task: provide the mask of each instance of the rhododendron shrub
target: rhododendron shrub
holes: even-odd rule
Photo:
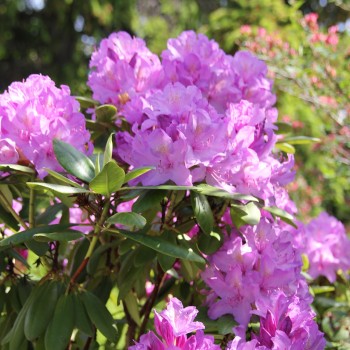
[[[0,209],[2,239],[0,243],[0,292],[1,324],[0,341],[4,348],[84,349],[109,348],[138,350],[299,349],[324,349],[326,341],[311,307],[317,289],[309,289],[308,282],[322,274],[332,282],[349,268],[347,248],[350,243],[341,224],[325,213],[305,226],[294,219],[297,209],[286,188],[294,179],[294,156],[278,148],[280,134],[275,96],[265,63],[247,51],[239,51],[234,56],[228,55],[212,40],[201,34],[186,30],[177,38],[169,39],[167,49],[158,57],[149,50],[143,40],[122,32],[112,34],[101,42],[91,58],[88,82],[93,98],[71,96],[67,86],[59,88],[47,76],[33,75],[22,82],[13,83],[0,97],[1,158]],[[318,291],[333,291],[330,286],[320,285]]]

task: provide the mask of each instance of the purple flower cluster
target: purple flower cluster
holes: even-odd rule
[[[154,322],[157,335],[152,331],[150,331],[146,334],[142,335],[139,342],[129,348],[129,350],[208,350],[220,350],[219,346],[214,344],[214,339],[212,336],[204,335],[203,329],[205,328],[203,323],[194,321],[195,318],[198,312],[195,307],[191,306],[184,308],[181,302],[176,298],[172,298],[167,305],[166,309],[159,313],[155,311],[155,318]],[[196,332],[195,334],[188,337],[187,335],[192,332]]]
[[[147,95],[149,91],[155,88],[159,88],[163,78],[163,72],[159,58],[148,49],[142,39],[136,38],[132,38],[127,32],[120,32],[116,33],[112,33],[108,38],[101,41],[100,48],[92,54],[90,65],[91,71],[89,75],[88,84],[93,92],[93,98],[102,103],[111,103],[122,109],[123,105],[131,98],[134,97]]]
[[[274,200],[276,189],[292,178],[293,159],[277,159],[271,152],[276,140],[274,123],[277,119],[277,111],[272,107],[275,102],[271,81],[266,77],[267,69],[265,64],[248,52],[239,52],[234,56],[227,55],[219,48],[217,43],[203,35],[186,30],[177,38],[168,40],[168,48],[161,54],[162,62],[147,49],[144,42],[125,33],[112,34],[101,42],[99,49],[93,54],[90,65],[92,70],[89,76],[89,85],[93,91],[93,97],[103,103],[114,103],[130,126],[130,132],[119,132],[116,137],[117,141],[116,152],[122,161],[133,167],[154,166],[155,170],[151,171],[140,178],[144,185],[156,185],[171,181],[178,185],[189,185],[204,181],[212,185],[222,187],[232,192],[252,193],[266,199]]]
[[[158,185],[170,181],[178,185],[190,185],[203,182],[232,192],[249,193],[262,198],[267,206],[275,206],[295,214],[296,209],[284,186],[293,180],[293,156],[283,157],[273,152],[277,137],[275,133],[278,112],[273,106],[276,100],[265,64],[248,52],[237,52],[234,56],[226,55],[214,40],[187,30],[177,38],[168,40],[167,49],[161,55],[161,61],[147,49],[144,42],[125,33],[113,34],[102,42],[99,48],[93,55],[90,65],[89,85],[93,91],[93,97],[103,103],[114,103],[130,126],[129,131],[117,132],[115,154],[130,167],[152,166],[156,168],[139,178],[143,185]],[[301,253],[294,239],[295,232],[279,220],[275,221],[269,213],[262,211],[262,219],[257,226],[245,226],[226,234],[225,242],[221,249],[208,258],[209,265],[201,276],[211,290],[206,291],[209,316],[214,319],[230,313],[240,325],[235,330],[237,336],[228,349],[320,349],[324,347],[323,335],[318,329],[309,305],[312,301],[307,285],[301,274]],[[172,299],[165,311],[155,316],[156,333],[150,332],[140,338],[140,342],[129,348],[133,350],[164,349],[217,349],[212,340],[202,333],[203,324],[193,322],[196,313],[194,308],[183,308],[178,299]],[[245,334],[252,317],[260,318],[260,334],[251,334],[252,340],[247,342]],[[223,217],[222,224],[232,225],[227,212]],[[196,330],[197,334],[187,338],[186,334]]]
[[[300,281],[301,256],[291,244],[292,238],[290,233],[266,218],[262,218],[259,224],[255,226],[245,226],[240,233],[236,231],[229,236],[221,249],[209,257],[210,266],[202,273],[203,279],[211,289],[207,300],[210,318],[216,319],[225,314],[232,314],[237,322],[246,327],[250,320],[253,309],[258,302],[271,294],[274,290],[281,290],[289,296],[296,293]]]
[[[259,334],[251,334],[252,341],[245,341],[245,329],[238,327],[235,330],[237,335],[226,350],[249,350],[256,349],[265,350],[269,349],[280,350],[284,349],[299,350],[321,350],[325,348],[326,343],[322,333],[318,329],[317,325],[314,320],[315,315],[306,301],[296,296],[288,297],[281,291],[277,291],[264,298],[260,299],[256,304],[256,309],[254,313],[259,316],[260,322],[260,329]]]
[[[343,270],[346,274],[350,267],[350,258],[349,254],[350,248],[350,241],[346,234],[343,224],[335,218],[326,213],[322,213],[317,217],[305,225],[301,224],[298,227],[298,231],[295,240],[301,251],[308,256],[310,266],[308,272],[312,278],[316,278],[319,276],[325,276],[332,284],[336,279],[336,274],[338,270]]]
[[[36,169],[40,177],[44,177],[46,173],[42,168],[46,167],[55,170],[61,170],[53,151],[52,139],[57,138],[69,143],[82,152],[91,152],[90,135],[85,126],[85,119],[83,114],[79,112],[80,105],[70,94],[70,89],[66,86],[56,87],[54,82],[48,76],[31,75],[23,82],[15,82],[10,85],[7,91],[0,95],[0,163],[31,163]]]

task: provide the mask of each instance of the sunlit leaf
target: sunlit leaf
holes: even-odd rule
[[[106,164],[104,166],[100,173],[90,182],[90,188],[96,193],[104,195],[109,196],[121,187],[124,181],[125,175],[124,170],[118,166],[116,162],[112,160]]]
[[[73,175],[82,180],[86,182],[90,182],[95,176],[95,171],[93,162],[83,153],[79,151],[69,144],[54,138],[53,143],[54,151],[57,159],[60,164],[69,174]]]

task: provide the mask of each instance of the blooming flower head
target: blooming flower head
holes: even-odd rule
[[[169,302],[166,309],[159,313],[155,312],[155,328],[158,335],[151,331],[146,334],[142,335],[139,342],[129,348],[129,350],[215,350],[220,350],[219,346],[214,344],[212,336],[204,335],[203,331],[204,327],[203,323],[194,321],[194,319],[198,312],[195,307],[191,306],[184,308],[180,300],[176,298],[172,298]],[[197,331],[194,335],[187,337],[187,334],[191,333]]]
[[[209,258],[210,264],[202,274],[202,278],[211,289],[210,295],[208,299],[209,313],[210,318],[216,319],[225,314],[232,314],[238,323],[245,327],[249,322],[254,305],[264,296],[269,295],[271,291],[278,289],[283,290],[289,295],[294,295],[300,279],[301,260],[297,252],[292,246],[292,237],[288,232],[280,229],[278,225],[271,223],[267,218],[262,218],[259,224],[255,226],[246,226],[240,229],[241,234],[231,233],[222,247]]]
[[[0,95],[0,127],[1,149],[6,151],[4,154],[7,159],[1,158],[1,162],[15,163],[20,159],[33,164],[41,177],[45,176],[44,166],[57,171],[61,169],[54,155],[52,142],[54,138],[65,141],[84,153],[91,151],[89,141],[90,135],[85,126],[85,118],[79,111],[80,105],[70,94],[69,88],[63,85],[59,89],[49,77],[40,75],[31,75],[23,82],[15,82],[10,85],[7,91]]]
[[[335,218],[325,213],[321,213],[318,217],[312,220],[309,224],[305,225],[300,224],[299,232],[296,237],[296,240],[302,252],[308,256],[310,267],[308,272],[314,279],[321,275],[326,277],[331,283],[335,282],[337,270],[342,270],[345,272],[350,269],[350,259],[349,255],[350,245],[350,241],[346,234],[343,224]]]
[[[233,78],[230,63],[231,58],[222,51],[214,40],[209,40],[204,34],[197,34],[192,31],[185,31],[177,38],[168,40],[168,49],[162,52],[162,62],[164,69],[166,82],[179,82],[185,86],[189,86],[193,85],[199,88],[205,97],[221,112],[226,109],[226,104],[230,101],[238,101],[241,97],[240,92],[233,84]]]
[[[158,87],[162,80],[162,68],[158,56],[150,52],[141,38],[132,38],[127,32],[119,32],[113,33],[107,38],[102,40],[99,48],[92,55],[90,63],[91,71],[89,75],[88,84],[93,92],[93,98],[102,103],[111,103],[121,108],[130,98],[136,95],[145,93],[151,89]]]

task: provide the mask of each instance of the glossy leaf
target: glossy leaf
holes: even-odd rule
[[[275,147],[284,152],[290,154],[295,154],[295,150],[296,151],[294,147],[288,143],[284,142],[280,142],[282,143],[277,143],[276,142]]]
[[[55,184],[51,184],[40,182],[27,182],[28,187],[32,188],[36,190],[44,190],[42,189],[50,190],[57,193],[62,194],[75,194],[86,193],[90,193],[90,191],[83,188],[82,187],[80,188]]]
[[[232,205],[230,210],[231,218],[236,227],[238,228],[245,224],[254,225],[258,224],[260,222],[261,214],[259,208],[252,202],[247,203],[249,204],[243,205]]]
[[[101,333],[108,339],[115,342],[117,339],[117,334],[118,336],[117,330],[114,326],[114,321],[111,315],[105,306],[100,299],[90,292],[86,291],[78,295],[78,296],[82,301],[89,317],[92,322]]]
[[[103,161],[103,165],[105,165],[112,160],[113,146],[113,138],[114,134],[112,133],[109,137],[106,144],[105,148]]]
[[[146,225],[147,221],[146,220],[142,215],[132,212],[121,212],[115,214],[109,218],[108,217],[107,223],[116,224],[121,224],[125,226],[127,226],[131,228],[142,228]]]
[[[57,159],[60,164],[69,174],[73,175],[82,180],[86,182],[90,182],[95,176],[95,171],[93,162],[83,153],[77,150],[69,144],[54,138],[53,143],[54,151]]]
[[[292,136],[290,137],[285,137],[282,141],[282,142],[286,142],[289,144],[304,144],[317,143],[322,141],[319,138],[303,136]]]
[[[179,245],[174,244],[157,236],[151,236],[144,234],[135,232],[131,232],[123,230],[115,230],[109,229],[108,232],[120,234],[137,242],[155,250],[163,254],[168,255],[173,257],[196,262],[201,263],[205,263],[205,260],[200,256],[190,249],[185,248]]]
[[[291,124],[283,122],[277,122],[273,124],[278,127],[278,131],[277,129],[276,134],[285,134],[289,133],[293,131],[293,128]]]
[[[134,169],[129,172],[125,175],[124,183],[126,183],[148,172],[151,170],[156,169],[153,167],[143,167],[135,169]]]
[[[198,248],[204,253],[208,255],[210,255],[214,253],[221,247],[223,243],[223,239],[222,235],[216,232],[212,232],[208,235],[200,235],[198,239]]]
[[[106,164],[104,166],[100,173],[90,182],[90,188],[95,192],[106,196],[110,196],[114,192],[120,188],[124,182],[125,174],[123,169],[118,166],[116,162],[112,160]]]
[[[223,189],[212,186],[206,184],[203,184],[196,186],[193,190],[204,195],[235,200],[242,201],[242,200],[249,201],[253,201],[258,202],[258,199],[254,196],[237,193],[232,193],[228,192]]]
[[[47,243],[42,242],[38,242],[33,239],[29,240],[24,243],[28,250],[29,250],[35,253],[38,257],[45,255],[49,247]]]
[[[79,102],[81,107],[84,108],[91,108],[99,104],[99,102],[90,98],[89,98],[82,96],[75,96],[75,99]]]
[[[95,109],[96,119],[97,121],[104,122],[112,122],[117,113],[117,108],[113,105],[107,104],[99,106]]]
[[[65,230],[60,232],[46,233],[39,233],[34,235],[33,238],[35,240],[41,242],[62,241],[70,241],[77,240],[85,236],[82,232],[75,230]]]
[[[62,203],[57,203],[55,204],[50,206],[34,220],[37,226],[42,225],[47,225],[55,219],[59,213],[60,213],[67,207]]]
[[[24,166],[15,164],[0,164],[0,170],[5,172],[9,172],[14,171],[22,172],[30,174],[35,174],[35,170],[29,167]]]
[[[132,210],[133,212],[142,213],[150,209],[155,207],[160,209],[160,204],[164,197],[166,196],[167,192],[163,190],[164,191],[157,191],[149,190],[147,191],[142,193],[133,205]]]
[[[78,188],[82,188],[82,186],[75,182],[71,180],[59,173],[50,169],[46,168],[44,168],[45,171],[53,177],[67,184]]]
[[[127,309],[131,317],[135,322],[139,327],[141,324],[141,320],[138,308],[138,305],[137,300],[134,294],[130,291],[126,296],[124,299]]]
[[[56,307],[51,321],[48,325],[45,335],[45,343],[46,349],[55,350],[65,350],[69,342],[75,324],[74,303],[73,297],[72,293],[67,295],[63,295],[58,299]]]
[[[202,194],[201,194],[193,192],[191,194],[191,201],[195,217],[200,227],[206,234],[210,234],[212,232],[214,224],[214,219],[212,211],[208,201],[206,197]]]
[[[296,228],[297,228],[297,226],[294,222],[294,218],[293,215],[290,214],[284,210],[281,209],[276,207],[263,207],[264,210],[269,212],[275,216],[279,217],[282,220],[287,223]]]
[[[74,224],[58,224],[56,225],[52,225],[37,227],[23,231],[7,237],[4,239],[0,241],[0,247],[5,248],[21,244],[26,242],[32,239],[35,234],[44,233],[49,233],[58,232],[64,230],[65,230],[70,227],[75,226]]]

